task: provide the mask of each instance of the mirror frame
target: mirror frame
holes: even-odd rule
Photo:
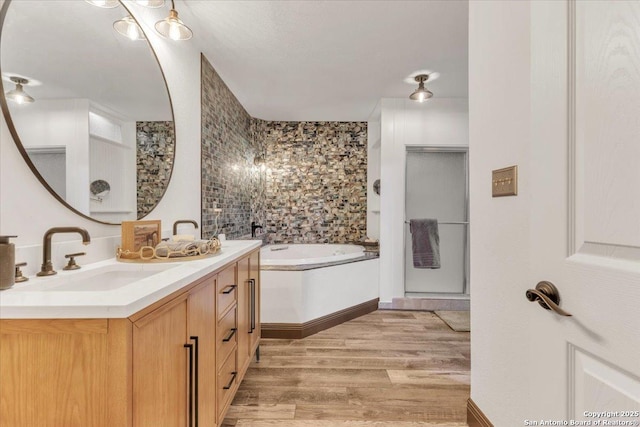
[[[121,226],[120,223],[105,222],[91,217],[79,211],[69,204],[59,195],[53,189],[39,172],[29,157],[28,153],[24,147],[12,120],[5,94],[4,84],[0,77],[0,105],[6,123],[10,133],[16,146],[30,170],[47,191],[59,202],[74,213],[84,218],[100,224]],[[164,197],[171,181],[175,167],[176,150],[177,142],[177,133],[175,121],[175,113],[169,88],[165,74],[156,52],[148,38],[146,42],[150,48],[160,70],[167,93],[171,114],[173,118],[174,136],[173,164],[166,184],[153,209],[141,217],[136,217],[136,221],[148,216],[158,205]],[[0,11],[0,46],[2,41],[2,32],[6,15],[12,0],[5,0]],[[124,3],[120,0],[120,4],[124,9],[135,21],[142,28],[138,21]],[[2,64],[0,58],[0,75],[2,75]],[[142,32],[146,35],[143,28]]]

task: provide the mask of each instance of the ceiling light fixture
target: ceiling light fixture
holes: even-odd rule
[[[127,16],[113,23],[113,27],[117,32],[131,40],[146,40],[144,33],[141,28],[135,20],[131,16]]]
[[[408,97],[411,99],[419,102],[423,102],[432,97],[433,93],[425,88],[424,84],[429,78],[429,74],[421,74],[416,76],[415,77],[415,81],[419,83],[418,88]]]
[[[19,77],[11,76],[10,80],[16,84],[16,88],[6,93],[6,98],[11,100],[19,104],[29,103],[33,103],[35,100],[23,90],[23,85],[28,84],[29,80]]]
[[[95,6],[103,8],[114,8],[119,6],[120,4],[119,0],[84,0],[88,3]]]
[[[193,33],[178,17],[178,13],[175,7],[174,0],[171,0],[171,9],[168,17],[156,23],[155,27],[157,31],[161,36],[174,40],[187,40],[193,37]]]
[[[142,6],[152,8],[158,8],[164,6],[164,0],[136,0],[136,3]]]

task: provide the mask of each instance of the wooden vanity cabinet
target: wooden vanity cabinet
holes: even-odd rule
[[[258,348],[261,330],[260,323],[260,293],[259,260],[259,251],[256,251],[238,261],[238,284],[239,288],[238,319],[239,336],[238,337],[238,364],[242,375],[244,375],[252,359]]]
[[[187,427],[187,392],[188,362],[187,351],[184,346],[187,342],[187,303],[188,295],[182,295],[133,323],[133,360],[132,366],[133,388],[133,425],[136,426]]]
[[[97,427],[131,425],[126,413],[128,399],[126,378],[117,377],[118,373],[127,373],[128,359],[120,351],[122,338],[126,338],[130,325],[127,319],[2,319],[0,323],[0,426],[77,427]]]
[[[220,272],[217,287],[217,362],[216,366],[217,378],[217,397],[216,402],[218,419],[222,420],[227,411],[238,385],[240,378],[237,367],[238,333],[238,304],[239,290],[237,278],[237,262]]]
[[[216,317],[215,306],[216,276],[211,276],[202,281],[190,290],[148,313],[133,323],[133,361],[132,365],[133,389],[133,426],[186,427],[194,425],[196,418],[198,426],[213,427],[217,425],[216,411],[211,402],[215,401],[216,338],[215,333]]]
[[[259,284],[258,249],[247,256],[197,280],[179,291],[125,319],[0,319],[0,426],[81,427],[191,427],[197,425],[201,427],[215,427],[221,423],[245,373],[259,340],[259,285],[255,289],[253,334],[248,333],[251,328],[251,287],[246,283],[253,279]]]

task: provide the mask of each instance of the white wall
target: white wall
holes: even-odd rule
[[[380,300],[382,307],[391,302],[394,297],[404,297],[404,238],[405,174],[406,146],[468,146],[468,99],[449,99],[436,97],[422,104],[408,99],[381,99],[381,177],[380,214]]]
[[[89,101],[85,99],[63,99],[59,100],[43,100],[30,104],[10,105],[12,117],[16,129],[20,129],[20,137],[25,148],[36,148],[48,146],[56,146],[65,147],[66,161],[66,200],[78,210],[84,213],[89,213]]]
[[[495,426],[513,426],[513,420],[521,420],[526,411],[521,402],[527,402],[528,387],[527,372],[520,367],[527,366],[529,350],[523,338],[530,329],[517,303],[523,300],[522,281],[528,277],[530,204],[529,197],[530,93],[530,2],[503,1],[474,1],[470,5],[469,49],[470,193],[471,247],[471,280],[473,291],[471,302],[471,355],[471,397]],[[491,198],[491,170],[518,164],[518,197]]]
[[[0,120],[0,235],[19,235],[15,242],[18,249],[16,261],[28,261],[27,274],[35,274],[41,263],[41,250],[42,236],[48,228],[56,226],[78,226],[86,228],[91,233],[92,243],[88,248],[81,246],[79,236],[72,234],[55,236],[54,241],[54,265],[58,267],[64,264],[64,254],[78,250],[86,250],[87,256],[81,261],[87,263],[113,257],[120,237],[120,226],[100,224],[83,218],[69,211],[43,188],[23,160],[11,137],[3,116]],[[155,50],[166,77],[173,105],[176,130],[176,158],[171,181],[163,199],[147,218],[163,220],[163,230],[170,230],[173,221],[182,218],[191,218],[200,221],[200,51],[197,44],[198,32],[194,30],[194,39],[186,42],[176,42],[164,40],[153,31],[153,24],[166,16],[167,8],[151,9],[142,7],[129,0],[126,5],[141,23]],[[188,23],[194,20],[180,2],[175,2],[182,20]],[[0,0],[0,8],[5,1]]]
[[[369,118],[367,128],[367,237],[380,240],[380,196],[374,192],[373,187],[374,182],[380,178],[381,144],[381,125],[380,121],[381,113],[381,103],[379,102]]]

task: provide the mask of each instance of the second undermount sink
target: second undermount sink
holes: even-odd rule
[[[43,279],[35,278],[32,283],[27,284],[20,290],[27,291],[69,291],[73,292],[84,291],[110,291],[118,289],[130,284],[160,273],[177,266],[176,264],[119,264],[110,264],[94,268],[89,268],[84,270],[69,272],[61,272],[57,275],[53,277]]]

